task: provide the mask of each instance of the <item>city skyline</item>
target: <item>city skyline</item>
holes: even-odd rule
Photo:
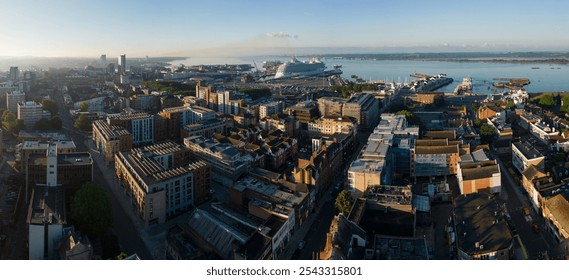
[[[569,21],[563,14],[569,7],[569,3],[561,1],[536,2],[532,1],[500,2],[480,1],[473,5],[450,1],[431,2],[427,4],[418,1],[392,2],[360,1],[355,2],[337,1],[316,1],[307,3],[298,1],[276,2],[238,1],[214,1],[171,1],[166,3],[126,1],[115,2],[105,1],[53,1],[45,2],[23,1],[3,3],[5,14],[0,20],[4,45],[0,45],[0,56],[92,57],[107,54],[109,58],[125,53],[132,57],[154,56],[231,57],[264,54],[278,54],[352,52],[419,52],[423,51],[444,52],[475,51],[565,51],[569,49],[569,38],[559,36]]]

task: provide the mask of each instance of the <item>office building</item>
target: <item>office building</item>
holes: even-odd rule
[[[259,119],[263,119],[268,116],[281,113],[284,109],[284,102],[280,101],[269,102],[271,103],[260,104],[259,107]]]
[[[120,74],[124,75],[127,71],[126,58],[126,54],[123,54],[118,57],[118,68],[119,74]]]
[[[102,54],[100,57],[99,62],[99,66],[104,69],[107,67],[107,61],[106,54]]]
[[[10,67],[9,76],[9,80],[11,80],[13,82],[17,81],[19,77],[19,70],[17,66],[12,66]]]
[[[132,135],[129,131],[122,127],[117,125],[110,125],[103,120],[93,121],[92,128],[93,141],[97,151],[103,155],[106,164],[110,164],[114,162],[115,156],[119,151],[128,151],[132,149]]]
[[[513,249],[514,239],[505,218],[502,213],[502,208],[496,200],[494,196],[482,193],[475,193],[467,195],[462,195],[456,198],[453,204],[452,219],[453,225],[452,229],[448,231],[448,239],[457,246],[457,256],[459,260],[505,260],[510,259],[513,255]]]
[[[6,93],[6,102],[8,111],[9,111],[17,115],[18,111],[18,103],[26,102],[25,101],[25,93],[21,91],[10,91]]]
[[[379,105],[378,101],[372,94],[366,93],[355,93],[342,107],[342,116],[352,117],[357,121],[360,130],[369,130],[373,128],[377,123],[379,119]]]
[[[196,204],[195,178],[194,172],[199,172],[203,176],[208,176],[209,172],[201,169],[207,168],[204,163],[189,163],[188,149],[170,141],[157,144],[134,148],[129,152],[118,152],[115,158],[116,174],[120,181],[120,185],[131,200],[132,205],[136,208],[139,216],[146,226],[164,223],[168,217],[182,213]],[[201,185],[209,180],[201,178]],[[203,195],[205,186],[198,191]]]
[[[232,182],[236,180],[250,168],[252,160],[250,156],[242,156],[238,150],[228,143],[221,143],[217,142],[212,139],[208,139],[201,136],[193,136],[184,138],[184,144],[191,152],[192,157],[202,160],[209,164],[217,175],[211,178],[222,183],[227,182]]]
[[[26,102],[22,102],[18,103],[18,113],[17,115],[18,119],[23,120],[25,125],[27,129],[33,129],[35,124],[42,118],[49,119],[51,118],[51,114],[47,111],[44,111],[42,105],[33,101],[28,101]]]
[[[540,152],[533,146],[529,142],[523,141],[525,142],[516,142],[512,143],[512,163],[515,169],[521,174],[523,173],[525,169],[532,165],[536,166],[539,170],[543,170],[545,166],[545,156]]]
[[[460,160],[461,148],[461,141],[450,141],[447,139],[438,139],[434,140],[416,140],[415,147],[410,149],[411,155],[411,175],[414,177],[429,177],[453,175],[457,173],[457,165]]]
[[[134,113],[132,114],[122,114],[110,116],[107,119],[107,123],[112,126],[122,126],[131,133],[132,137],[132,145],[134,146],[152,144],[154,141],[154,116],[147,113]]]

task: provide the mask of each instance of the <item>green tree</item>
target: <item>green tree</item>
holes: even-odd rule
[[[84,103],[81,103],[80,107],[80,111],[83,112],[87,112],[89,107],[89,104],[86,102],[82,102]]]
[[[33,128],[33,129],[42,131],[46,131],[51,130],[51,123],[48,119],[44,118],[41,118],[40,120],[36,122]]]
[[[555,100],[552,94],[547,94],[540,97],[539,102],[540,105],[550,107],[555,106]]]
[[[25,126],[23,120],[19,120],[14,113],[7,111],[3,112],[2,124],[8,132],[15,134],[19,132],[20,130],[25,129]]]
[[[58,107],[55,101],[54,101],[50,99],[45,99],[41,102],[43,110],[50,112],[52,117],[58,114]]]
[[[561,151],[556,154],[555,154],[554,158],[554,162],[557,163],[561,162],[565,162],[565,160],[567,157],[566,153],[565,153],[562,151]]]
[[[401,110],[394,113],[397,115],[404,115],[406,118],[409,124],[414,125],[420,125],[421,123],[419,118],[410,111],[408,110]]]
[[[569,113],[569,94],[566,94],[565,96],[564,94],[561,100],[561,111],[568,113]]]
[[[73,225],[81,231],[86,233],[90,236],[94,238],[100,237],[113,223],[112,210],[112,205],[105,191],[95,183],[91,182],[87,182],[75,193],[70,206],[70,219]]]
[[[490,143],[496,134],[495,128],[487,124],[483,124],[480,128],[480,135],[482,140],[486,143]]]
[[[471,109],[476,115],[476,111],[477,113],[479,108],[480,108],[480,104],[475,102],[476,103],[472,103],[471,105]]]
[[[479,128],[485,123],[480,119],[476,119],[474,122],[474,127]]]
[[[341,213],[342,213],[346,216],[348,215],[352,207],[353,203],[353,199],[349,192],[346,190],[342,190],[336,199],[335,204],[336,209]]]
[[[91,125],[88,118],[86,114],[80,114],[75,121],[74,126],[76,128],[84,131],[88,131],[91,129]]]
[[[56,116],[55,116],[50,119],[51,124],[51,128],[54,130],[60,130],[62,127],[62,121],[60,117]]]
[[[123,260],[127,258],[129,256],[126,253],[121,251],[121,253],[115,257],[115,260]]]
[[[515,102],[512,100],[508,100],[505,106],[506,110],[507,109],[511,108],[515,106]]]

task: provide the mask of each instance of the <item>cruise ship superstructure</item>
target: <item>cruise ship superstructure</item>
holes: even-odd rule
[[[320,75],[324,74],[325,68],[325,64],[317,58],[313,58],[309,61],[300,61],[293,57],[291,61],[286,62],[278,67],[277,71],[274,77],[276,79],[283,78]]]

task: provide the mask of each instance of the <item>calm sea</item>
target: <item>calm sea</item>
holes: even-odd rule
[[[482,62],[452,62],[422,61],[383,61],[361,60],[329,59],[325,58],[321,60],[330,68],[335,64],[342,65],[343,75],[346,79],[356,75],[367,80],[380,80],[400,82],[409,82],[415,78],[408,76],[412,73],[419,73],[432,75],[442,73],[454,79],[453,83],[440,89],[439,91],[452,92],[464,77],[473,77],[473,93],[486,94],[494,92],[493,83],[495,78],[529,78],[532,83],[526,86],[527,92],[565,91],[569,91],[569,65],[541,64],[488,63]]]
[[[454,62],[420,61],[351,60],[338,58],[328,58],[324,57],[320,59],[326,63],[327,69],[332,69],[334,64],[342,65],[343,77],[350,79],[352,75],[356,75],[366,80],[380,80],[400,82],[411,82],[414,78],[409,74],[418,73],[433,75],[443,73],[454,79],[453,83],[440,89],[439,91],[452,92],[457,85],[466,77],[473,77],[473,92],[480,94],[494,93],[496,89],[492,87],[495,78],[529,78],[532,83],[525,87],[528,92],[569,91],[569,65],[527,63],[529,64],[503,63],[473,62]],[[251,64],[256,63],[258,68],[262,67],[263,61],[270,60],[279,60],[283,62],[291,59],[289,57],[277,57],[227,58],[217,58],[211,61],[206,58],[202,59],[191,59],[184,61],[186,65],[216,63],[224,63],[221,61],[231,61],[226,63],[240,63]],[[311,57],[298,57],[299,60],[309,60]]]

